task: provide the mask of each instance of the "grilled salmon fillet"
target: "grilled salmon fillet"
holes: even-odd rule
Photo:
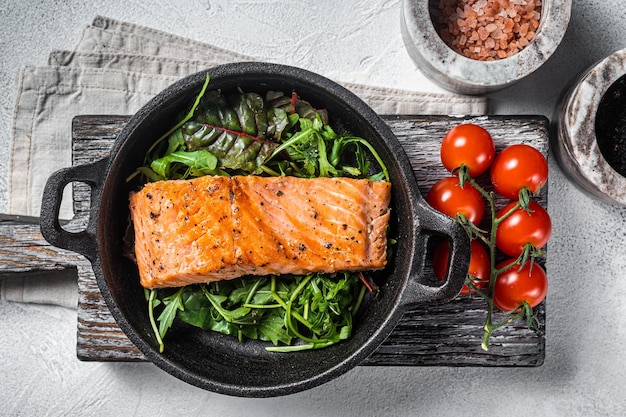
[[[130,209],[135,235],[135,253],[142,286],[146,288],[178,287],[190,284],[236,278],[245,275],[298,274],[382,269],[386,263],[387,240],[386,231],[389,220],[391,184],[362,179],[237,176],[231,177],[205,176],[190,180],[173,180],[148,183],[139,191],[130,195]]]

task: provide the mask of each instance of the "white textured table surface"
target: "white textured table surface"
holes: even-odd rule
[[[240,416],[299,415],[409,416],[507,415],[579,416],[625,415],[626,354],[626,253],[626,208],[599,203],[577,189],[551,160],[550,211],[555,222],[548,263],[550,282],[547,309],[547,342],[545,364],[538,368],[415,368],[359,367],[323,386],[291,396],[271,399],[238,399],[205,392],[174,379],[150,364],[108,363],[87,363],[76,360],[76,311],[64,308],[0,302],[0,415],[201,415]],[[229,1],[141,2],[137,0],[94,1],[11,0],[0,9],[0,150],[0,196],[6,191],[6,153],[13,109],[13,80],[18,69],[25,65],[44,65],[49,50],[73,48],[83,26],[99,14],[125,20],[205,41],[246,54],[307,63],[307,67],[328,76],[341,74],[359,82],[412,89],[420,78],[404,50],[400,33],[400,0],[347,2],[325,1]],[[541,114],[551,117],[559,97],[573,78],[591,64],[618,49],[626,47],[626,11],[618,0],[575,0],[569,29],[559,51],[536,73],[509,89],[491,95],[493,114]]]

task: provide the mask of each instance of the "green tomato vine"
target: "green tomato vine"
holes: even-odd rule
[[[497,252],[496,237],[499,225],[520,208],[530,212],[529,204],[541,194],[541,188],[533,193],[526,186],[520,189],[517,202],[510,210],[498,217],[495,200],[495,192],[486,190],[474,178],[470,176],[469,171],[465,165],[461,165],[458,169],[452,172],[458,174],[459,184],[462,187],[468,184],[476,189],[483,197],[487,203],[490,214],[490,229],[485,231],[466,219],[463,214],[457,214],[456,219],[463,227],[471,239],[479,239],[487,246],[491,266],[487,292],[476,286],[469,275],[466,280],[466,284],[471,291],[485,300],[487,305],[487,311],[481,344],[483,350],[488,351],[491,337],[496,330],[522,319],[526,321],[528,328],[536,328],[538,321],[535,313],[529,302],[523,301],[519,307],[509,311],[504,312],[504,317],[500,320],[496,320],[496,308],[494,304],[494,296],[498,275],[514,267],[521,268],[529,262],[531,266],[540,259],[545,259],[546,253],[542,248],[538,248],[527,242],[521,254],[514,260],[499,268],[497,266]]]

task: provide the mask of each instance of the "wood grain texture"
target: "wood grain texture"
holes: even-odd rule
[[[543,364],[545,352],[545,302],[537,308],[538,330],[530,330],[521,322],[498,330],[493,335],[489,352],[482,351],[480,344],[486,312],[485,302],[479,298],[464,296],[445,304],[416,308],[405,314],[389,337],[362,365],[411,366],[536,366]],[[77,267],[79,296],[78,315],[77,356],[82,360],[107,361],[141,361],[146,359],[126,337],[114,321],[101,295],[89,263],[81,256],[51,247],[38,234],[38,226],[0,223],[0,274]],[[485,127],[492,133],[498,150],[511,143],[528,143],[548,155],[548,121],[543,117],[523,116],[519,117],[499,116],[467,117],[432,116],[383,116],[402,144],[410,160],[421,191],[425,195],[432,184],[447,173],[439,162],[439,144],[446,131],[459,122],[475,122]],[[128,120],[128,116],[77,116],[73,123],[73,165],[92,162],[107,155],[117,135]],[[89,205],[89,189],[85,184],[73,183],[73,197],[76,216],[71,225],[77,227],[85,222]],[[543,190],[540,202],[547,207],[547,190]],[[15,257],[16,252],[25,255]],[[505,202],[497,200],[498,205]]]
[[[37,219],[3,216],[0,220],[0,277],[6,277],[16,274],[59,271],[74,267],[76,263],[84,259],[81,255],[50,245],[41,234],[39,224],[35,223]],[[76,226],[74,222],[62,226],[70,230]]]

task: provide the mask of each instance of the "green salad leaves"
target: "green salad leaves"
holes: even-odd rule
[[[140,176],[142,181],[195,178],[204,175],[232,175],[293,176],[308,178],[345,176],[389,181],[389,172],[375,150],[364,138],[337,134],[329,125],[327,111],[316,109],[294,92],[290,95],[271,91],[262,96],[256,93],[238,91],[227,95],[219,90],[207,91],[209,75],[190,109],[165,135],[156,140],[147,153],[144,164],[127,180]],[[281,352],[323,348],[351,337],[352,321],[367,292],[376,292],[375,284],[362,273],[343,273],[329,274],[315,273],[307,275],[247,277],[171,289],[145,290],[149,317],[161,351],[168,331],[177,320],[192,326],[236,336],[241,342],[246,338],[272,342],[266,349]]]
[[[267,350],[284,352],[325,347],[348,338],[352,330],[352,319],[364,297],[367,288],[360,284],[357,274],[342,273],[332,277],[325,274],[312,274],[292,277],[288,279],[270,276],[230,280],[182,287],[163,299],[164,308],[158,318],[158,327],[154,329],[162,344],[163,338],[176,317],[193,326],[235,336],[241,341],[246,338],[270,341],[273,345]],[[149,299],[156,301],[154,290],[148,292]],[[292,345],[293,339],[299,339],[301,343]],[[154,311],[155,304],[149,308]]]

